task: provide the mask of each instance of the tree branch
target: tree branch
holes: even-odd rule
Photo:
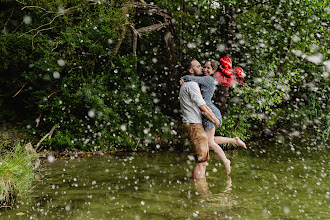
[[[49,98],[54,94],[60,91],[61,90],[57,90],[53,92],[46,98]]]
[[[34,49],[34,38],[42,31],[44,31],[49,30],[55,28],[53,27],[49,27],[51,28],[47,28],[39,30],[33,37],[32,40],[32,49]]]
[[[55,16],[54,17],[49,23],[48,23],[40,26],[34,29],[32,29],[26,32],[19,36],[20,37],[24,35],[25,34],[27,34],[33,31],[35,31],[45,26],[52,24],[56,18],[62,15],[63,14],[59,14]]]
[[[169,26],[169,23],[159,23],[161,24],[156,24],[149,26],[137,29],[136,31],[140,34],[147,32],[157,31],[165,27]]]
[[[14,95],[11,97],[14,98],[15,97],[20,93],[27,83],[28,82],[24,83],[24,84],[18,92]]]
[[[6,33],[6,27],[9,21],[13,14],[14,10],[15,9],[13,9],[9,17],[5,23],[4,26],[3,32]]]
[[[36,127],[40,126],[39,125],[42,114],[41,112],[40,114],[36,120],[35,119],[36,123]]]
[[[27,8],[37,8],[42,10],[48,13],[54,13],[55,14],[59,12],[57,12],[49,11],[39,6],[25,6],[20,10],[23,10]]]

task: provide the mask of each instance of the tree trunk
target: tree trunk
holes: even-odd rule
[[[179,119],[180,117],[179,111],[178,111],[180,107],[178,97],[177,99],[179,92],[179,81],[180,75],[178,75],[176,68],[177,59],[176,56],[176,47],[175,40],[174,36],[169,28],[167,28],[165,32],[163,38],[164,36],[165,46],[167,51],[166,55],[167,59],[166,59],[168,70],[167,80],[165,83],[165,97],[164,101],[166,102],[167,107],[168,108],[164,109],[166,114],[171,116],[176,119]],[[168,107],[171,106],[170,108]]]
[[[234,39],[235,35],[236,25],[236,9],[234,6],[230,6],[229,20],[227,24],[228,24],[227,29],[227,37],[228,35],[227,41],[225,55],[231,58],[233,50]],[[222,85],[219,85],[217,95],[214,100],[216,105],[218,106],[220,110],[222,115],[225,115],[226,110],[228,106],[227,101],[228,101],[229,93],[229,87],[226,87]]]
[[[133,5],[136,11],[136,16],[145,16],[152,17],[157,23],[152,25],[140,28],[135,30],[133,26],[133,53],[136,54],[137,48],[137,37],[145,33],[149,33],[155,31],[162,31],[162,37],[164,48],[166,51],[165,56],[166,54],[166,74],[162,81],[163,89],[163,95],[161,95],[161,102],[164,107],[163,110],[164,113],[174,118],[178,118],[180,117],[178,109],[179,109],[179,102],[177,98],[178,96],[179,87],[178,83],[179,77],[176,70],[176,66],[177,62],[176,57],[176,47],[174,31],[172,20],[172,17],[168,14],[162,9],[155,5],[148,4],[144,3],[135,2]]]

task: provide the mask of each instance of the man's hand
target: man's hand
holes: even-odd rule
[[[220,126],[220,122],[215,116],[209,107],[205,104],[200,106],[199,107],[203,115],[207,118],[213,123],[214,123],[216,128]]]
[[[216,117],[215,128],[218,128],[220,126],[220,122]]]

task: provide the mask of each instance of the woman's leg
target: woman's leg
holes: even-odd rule
[[[214,136],[215,132],[215,128],[213,128],[206,131],[208,138],[209,147],[218,155],[223,164],[225,168],[226,175],[229,175],[231,171],[230,162],[231,161],[227,159],[225,154],[221,147],[214,141],[215,137]]]
[[[215,143],[218,144],[231,144],[240,146],[244,148],[245,149],[247,149],[246,144],[239,138],[238,137],[232,138],[217,136],[215,136],[214,139]]]

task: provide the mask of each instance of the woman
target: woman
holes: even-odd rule
[[[222,119],[220,111],[212,102],[211,100],[213,96],[215,89],[215,83],[216,79],[214,76],[214,74],[217,69],[217,62],[214,60],[210,60],[205,63],[203,70],[205,75],[201,77],[199,76],[191,76],[187,75],[183,77],[184,81],[193,81],[197,82],[200,86],[203,92],[203,96],[205,101],[207,105],[212,111],[219,120],[222,125]],[[228,143],[237,145],[241,146],[246,149],[246,144],[237,137],[233,138],[222,137],[218,136],[215,137],[215,125],[209,120],[205,117],[203,117],[203,126],[208,136],[209,147],[219,156],[225,168],[226,174],[229,175],[231,170],[230,164],[230,160],[227,159],[225,154],[222,149],[218,144],[224,144]],[[219,60],[222,61],[222,71],[227,71],[227,66],[223,58]]]

